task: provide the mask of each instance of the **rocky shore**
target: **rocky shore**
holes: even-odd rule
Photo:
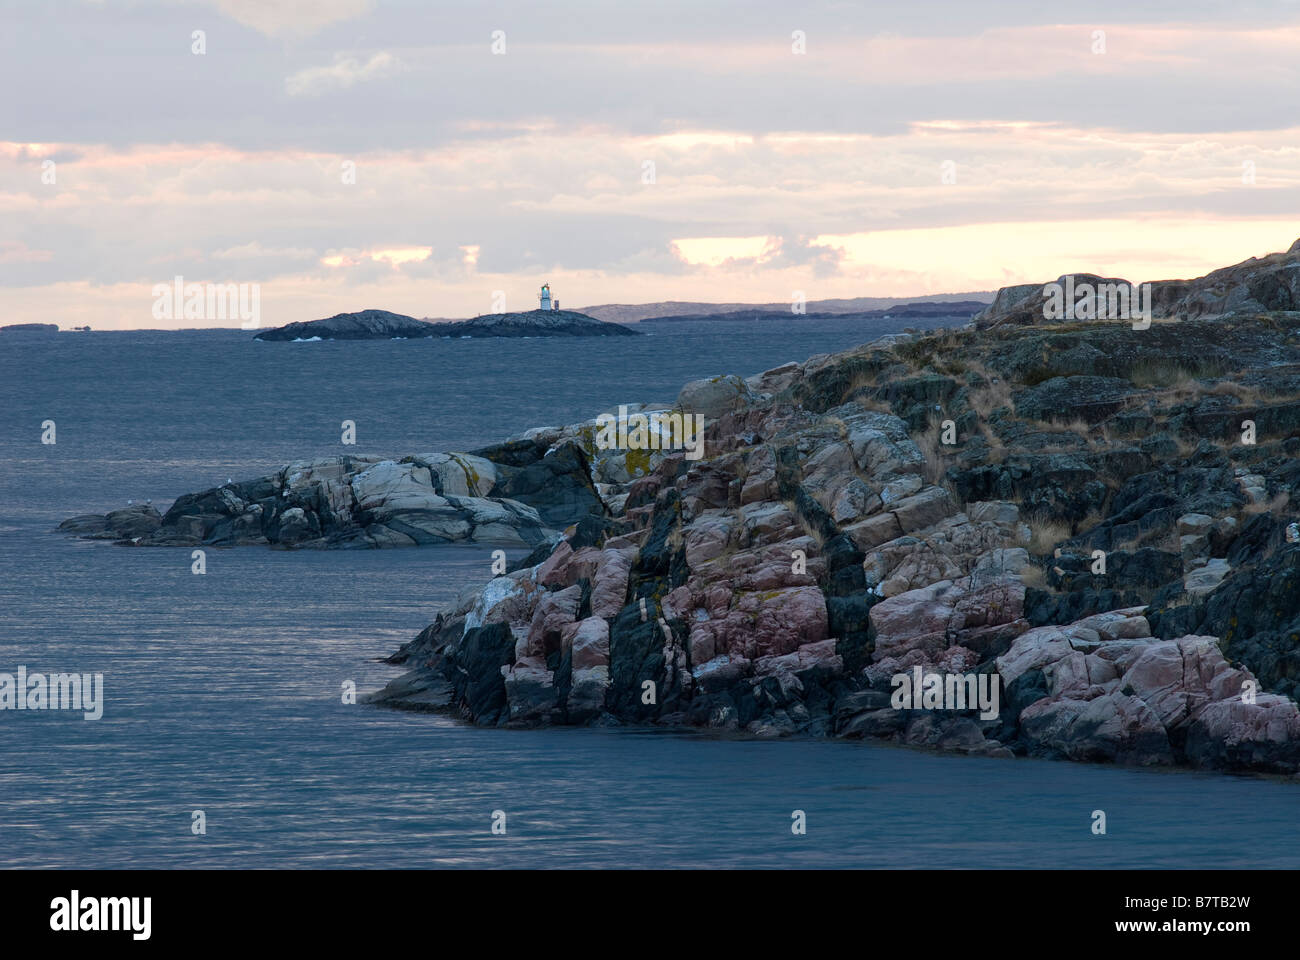
[[[705,457],[693,461],[674,451],[628,451],[620,461],[591,457],[588,424],[532,431],[535,446],[586,461],[599,503],[506,574],[467,592],[391,659],[411,670],[368,699],[395,707],[447,711],[479,725],[644,724],[692,726],[761,736],[871,737],[968,753],[1293,774],[1300,770],[1300,530],[1293,505],[1300,496],[1300,312],[1270,308],[1300,269],[1300,244],[1290,252],[1184,284],[1175,304],[1214,302],[1231,310],[1189,310],[1140,330],[1122,322],[1046,323],[1005,290],[972,328],[921,336],[896,336],[749,377],[727,376],[687,385],[673,407],[706,416]],[[995,713],[920,700],[898,707],[898,677],[991,679],[1000,694]]]
[[[602,506],[586,461],[573,447],[553,451],[525,442],[490,448],[477,454],[434,453],[391,459],[353,454],[291,463],[274,474],[180,496],[164,515],[149,505],[135,504],[105,515],[81,515],[62,522],[58,529],[85,539],[108,540],[129,546],[269,545],[287,548],[381,548],[467,541],[532,545],[557,538],[558,530]]]
[[[164,514],[149,504],[134,503],[106,514],[84,514],[64,520],[57,529],[84,539],[111,541],[122,546],[271,546],[289,549],[391,548],[455,542],[479,542],[553,547],[566,527],[585,518],[621,508],[630,481],[648,472],[652,452],[600,447],[598,418],[561,429],[544,428],[468,453],[427,453],[393,458],[356,454],[296,461],[271,474],[180,496]],[[624,404],[624,412],[647,415],[670,410],[670,404]],[[724,381],[708,389],[731,389]]]

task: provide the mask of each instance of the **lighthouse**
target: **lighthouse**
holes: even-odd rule
[[[549,283],[542,285],[539,296],[539,309],[544,311],[559,310],[559,301],[552,301]]]

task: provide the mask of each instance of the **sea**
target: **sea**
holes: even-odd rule
[[[379,661],[417,633],[461,590],[489,579],[493,544],[469,544],[377,551],[287,551],[258,547],[207,550],[205,574],[194,574],[188,548],[128,548],[57,533],[60,520],[147,500],[163,510],[180,494],[274,471],[291,460],[353,452],[388,456],[474,449],[535,427],[580,421],[623,402],[669,402],[688,380],[727,373],[746,375],[899,331],[898,320],[792,319],[648,324],[636,338],[262,343],[245,331],[0,333],[0,671],[103,673],[103,716],[89,721],[80,712],[0,710],[0,867],[121,868],[1167,868],[1300,866],[1300,783],[1279,779],[950,755],[872,742],[747,739],[659,729],[480,729],[446,717],[345,702],[345,689],[375,690],[401,670]],[[345,419],[356,423],[357,446],[340,445]]]

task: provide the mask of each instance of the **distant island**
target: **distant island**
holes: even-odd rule
[[[892,307],[849,311],[812,311],[796,315],[798,320],[835,319],[839,320],[910,319],[962,317],[970,318],[989,307],[988,301],[968,300],[952,301],[931,301],[900,304]],[[766,304],[746,309],[647,317],[640,320],[641,324],[710,320],[729,322],[764,320],[789,320],[793,316],[789,306],[774,308]]]
[[[372,309],[306,322],[297,322],[256,334],[254,339],[265,341],[286,341],[442,338],[636,336],[639,332],[615,323],[608,323],[579,312],[561,310],[558,300],[552,298],[549,284],[543,284],[539,292],[539,308],[531,311],[482,315],[469,320],[432,322],[383,310]]]
[[[60,330],[57,324],[37,323],[20,323],[0,326],[0,331],[15,332],[29,332],[56,333]]]
[[[579,312],[559,309],[559,303],[551,298],[549,284],[543,284],[539,297],[539,308],[530,311],[484,315],[461,321],[430,322],[383,310],[372,309],[306,322],[297,322],[256,334],[254,339],[266,341],[285,341],[442,338],[638,336],[638,332],[620,324],[605,322]]]
[[[586,308],[582,311],[562,310],[558,300],[553,299],[549,284],[541,285],[537,310],[483,315],[459,321],[420,319],[380,309],[369,309],[306,322],[297,322],[257,333],[253,339],[264,341],[302,341],[441,338],[639,336],[639,331],[626,324],[709,320],[720,321],[747,321],[769,319],[788,319],[792,316],[790,304],[703,303],[676,301],[636,305],[606,305]],[[920,319],[962,317],[969,318],[989,308],[995,294],[978,292],[967,294],[927,295],[905,300],[873,297],[808,301],[798,319]]]
[[[374,308],[307,322],[297,322],[258,333],[254,339],[266,341],[286,341],[448,338],[634,336],[640,332],[623,323],[603,321],[581,312],[560,309],[546,297],[542,301],[552,305],[529,311],[482,315],[469,320],[433,322]],[[813,311],[798,315],[799,320],[834,319],[842,320],[917,319],[960,317],[970,318],[990,307],[986,300],[904,302],[890,307],[850,311],[836,310]],[[741,309],[731,309],[736,305],[719,305],[720,309],[685,314],[644,317],[638,324],[702,321],[733,322],[792,318],[789,306],[756,305]]]
[[[434,331],[433,336],[448,337],[534,337],[553,336],[576,337],[599,336],[640,336],[639,332],[627,326],[598,320],[585,314],[574,311],[554,309],[550,310],[538,309],[524,312],[483,315],[470,320],[430,324]]]
[[[760,303],[712,303],[693,301],[662,301],[653,303],[592,305],[581,308],[583,313],[606,322],[633,323],[653,319],[679,317],[701,317],[718,318],[722,315],[752,313],[790,314],[791,301]],[[949,307],[968,301],[978,302],[981,308],[988,305],[994,298],[996,291],[973,291],[894,297],[866,297],[808,300],[805,305],[806,315],[828,315],[873,314],[877,310],[892,316],[900,309],[931,303],[946,303]]]
[[[623,325],[603,322],[574,311],[542,310],[486,315],[463,321],[434,323],[383,310],[372,309],[308,322],[297,322],[256,334],[255,339],[265,341],[285,341],[449,338],[525,337],[637,336],[638,332]]]
[[[427,338],[435,335],[432,331],[433,325],[421,320],[383,310],[369,309],[353,313],[343,313],[327,318],[304,322],[295,322],[275,329],[259,332],[253,339],[265,341],[351,340],[408,338]]]

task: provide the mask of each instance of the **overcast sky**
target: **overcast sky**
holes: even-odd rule
[[[264,326],[376,306],[418,316],[457,317],[491,311],[496,290],[510,309],[530,309],[544,280],[565,307],[664,300],[769,301],[976,291],[1083,270],[1137,281],[1200,275],[1216,267],[1288,247],[1300,234],[1300,2],[1270,2],[810,2],[394,2],[377,0],[0,0],[0,323],[41,321],[106,328],[221,325],[153,318],[153,286],[172,281],[259,284]]]

